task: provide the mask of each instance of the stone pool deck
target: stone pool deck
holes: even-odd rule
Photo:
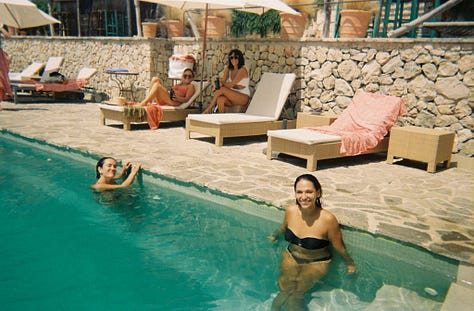
[[[121,125],[103,126],[99,124],[99,110],[95,104],[14,104],[2,101],[0,115],[0,128],[28,137],[46,141],[55,145],[70,147],[99,156],[109,155],[119,159],[130,159],[141,163],[144,169],[232,194],[245,196],[283,208],[289,201],[293,201],[293,181],[300,174],[307,173],[304,161],[281,155],[279,160],[268,161],[263,151],[266,146],[266,137],[226,139],[223,147],[216,147],[211,138],[194,134],[192,140],[185,140],[183,123],[163,124],[158,131],[149,131],[147,125],[134,125],[131,131],[123,131]],[[385,163],[385,154],[320,161],[315,174],[322,183],[324,196],[323,205],[337,216],[341,224],[413,243],[436,253],[462,261],[469,266],[474,264],[474,173],[471,158],[464,161],[454,160],[450,169],[438,168],[437,174],[426,173],[426,164],[411,162],[404,160],[391,165]]]

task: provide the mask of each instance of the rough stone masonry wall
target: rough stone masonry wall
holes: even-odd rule
[[[333,39],[294,41],[274,39],[264,40],[222,39],[224,40],[208,40],[204,76],[214,79],[223,71],[229,50],[237,48],[243,51],[251,74],[251,85],[255,87],[263,72],[297,72],[294,91],[290,96],[287,111],[300,111],[310,106],[337,113],[346,108],[355,92],[362,89],[368,91],[399,96],[406,102],[408,114],[400,119],[403,125],[413,125],[431,128],[446,128],[456,132],[455,153],[470,156],[474,156],[474,124],[472,110],[474,106],[474,39],[447,40],[407,39],[390,40],[386,39]],[[140,73],[136,82],[138,97],[142,97],[151,76],[158,75],[165,79],[169,57],[176,51],[195,55],[198,60],[198,77],[201,69],[201,43],[195,40],[183,39],[170,40],[160,39],[112,38],[57,38],[27,37],[4,41],[4,48],[12,57],[11,71],[18,71],[34,60],[45,60],[52,55],[63,55],[66,59],[64,68],[67,74],[72,74],[85,65],[98,68],[98,73],[91,82],[98,90],[114,96],[115,86],[104,72],[106,68],[127,67]],[[209,87],[204,101],[204,106],[208,103],[212,95]]]
[[[303,66],[302,96],[304,104],[338,113],[346,107],[357,90],[362,90],[403,97],[409,114],[399,119],[403,125],[412,125],[430,128],[446,128],[456,132],[455,152],[470,156],[474,155],[474,142],[473,138],[474,122],[472,110],[474,106],[474,58],[472,46],[464,47],[458,44],[450,44],[416,43],[409,42],[400,44],[352,44],[347,48],[331,46],[308,46],[302,48],[302,55],[297,64]]]
[[[208,43],[207,62],[206,70],[214,80],[223,71],[228,51],[236,47],[244,52],[253,83],[259,82],[262,72],[296,72],[295,92],[290,97],[289,109],[294,107],[296,111],[303,111],[306,107],[318,108],[339,114],[347,107],[356,91],[362,90],[403,97],[408,113],[399,119],[402,125],[413,125],[422,127],[448,129],[456,132],[455,148],[453,152],[468,156],[474,156],[474,121],[473,117],[474,99],[474,40],[440,40],[436,42],[424,39],[400,39],[389,41],[385,39],[355,40],[333,40],[303,41],[268,40],[264,41],[212,41]]]
[[[139,97],[149,83],[151,77],[167,70],[168,59],[173,53],[172,42],[164,39],[154,39],[108,38],[46,37],[33,37],[16,37],[3,41],[3,47],[10,57],[10,71],[19,72],[33,61],[44,62],[51,56],[63,56],[65,59],[60,72],[68,77],[75,77],[78,71],[84,67],[92,67],[98,70],[89,82],[99,93],[103,93],[107,98],[119,95],[117,85],[105,71],[108,68],[127,68],[131,71],[141,73],[136,77],[135,86]],[[124,80],[125,86],[128,87],[128,81]]]

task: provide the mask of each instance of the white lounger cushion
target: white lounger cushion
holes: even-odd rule
[[[257,85],[256,90],[251,100],[245,113],[205,114],[189,114],[188,118],[215,124],[242,123],[250,122],[273,121],[278,120],[295,78],[295,74],[291,73],[286,74],[268,73],[264,73],[260,81]]]
[[[303,128],[298,129],[276,130],[271,130],[267,132],[267,135],[270,136],[288,140],[302,143],[310,145],[313,144],[332,142],[336,142],[341,140],[340,136],[325,134],[314,131],[309,129]]]
[[[85,67],[81,69],[80,69],[77,75],[76,79],[90,79],[95,73],[96,75],[97,69],[93,68]]]
[[[267,72],[262,75],[261,81],[257,85],[256,90],[246,111],[245,114],[250,115],[255,115],[271,117],[275,120],[278,120],[285,104],[296,76],[294,73],[281,74],[275,73],[267,73]]]
[[[227,113],[223,114],[191,114],[187,117],[197,121],[201,121],[212,124],[223,124],[242,123],[257,122],[274,121],[274,118],[265,116],[252,115],[248,115],[245,113]]]
[[[44,68],[44,69],[40,82],[43,82],[49,78],[51,73],[54,72],[59,72],[64,61],[64,57],[57,56],[59,57],[49,57]]]
[[[101,104],[97,104],[99,108],[102,108],[115,111],[123,112],[126,106],[107,104],[103,104],[99,103]],[[170,110],[168,111],[175,110],[182,110],[187,108],[179,108],[179,106],[161,106],[162,110]],[[135,106],[131,106],[129,107],[133,107]]]
[[[33,77],[38,76],[41,70],[45,65],[46,64],[38,62],[34,62],[30,64],[30,65],[20,72],[10,72],[8,73],[9,79],[11,82],[16,82],[20,81],[29,80]]]

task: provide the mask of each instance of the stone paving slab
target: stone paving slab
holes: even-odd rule
[[[281,209],[294,199],[292,186],[295,177],[306,172],[304,161],[283,155],[277,160],[268,161],[263,151],[266,147],[266,137],[226,139],[223,147],[216,147],[212,138],[193,134],[192,140],[184,140],[184,123],[163,124],[157,131],[150,131],[146,125],[134,125],[132,131],[123,131],[120,125],[99,125],[99,110],[95,104],[18,104],[2,102],[0,114],[0,128],[28,137],[43,140],[55,145],[66,146],[100,156],[112,156],[118,159],[129,159],[140,162],[146,170],[222,191],[231,194],[247,196],[255,200],[267,202]],[[323,206],[337,215],[341,224],[384,235],[421,246],[432,251],[470,264],[474,264],[474,172],[454,167],[439,170],[434,174],[426,173],[426,164],[404,161],[391,165],[385,163],[385,154],[343,158],[318,162],[318,170],[314,173],[323,185]]]

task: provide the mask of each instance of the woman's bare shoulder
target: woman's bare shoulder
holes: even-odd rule
[[[286,207],[285,211],[288,213],[293,213],[297,211],[298,210],[298,206],[297,205],[293,203],[294,204],[290,204]]]
[[[338,223],[338,221],[335,215],[329,211],[325,209],[322,209],[321,212],[321,214],[324,220],[331,222],[334,222]]]

